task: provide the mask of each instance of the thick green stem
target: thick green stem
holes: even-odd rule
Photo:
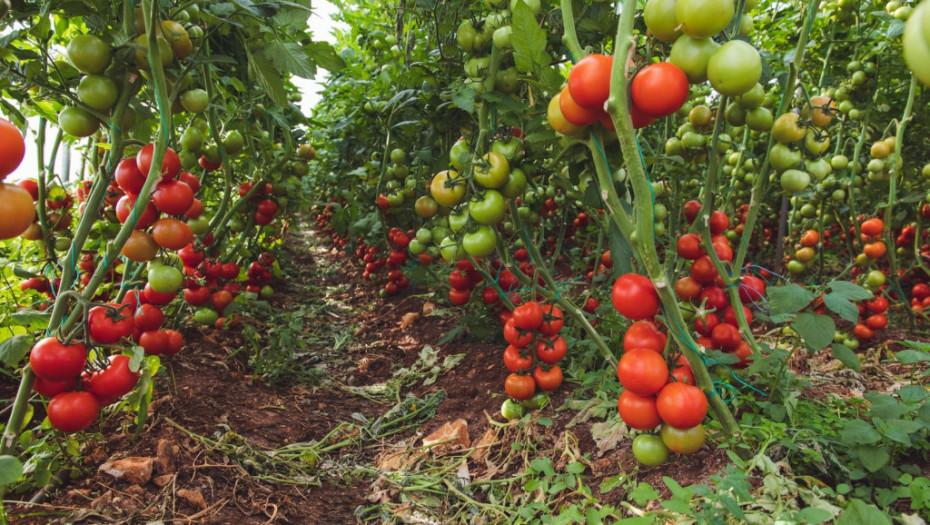
[[[720,397],[715,395],[713,382],[700,354],[699,349],[686,327],[677,299],[658,259],[654,235],[652,188],[640,158],[628,105],[625,67],[627,56],[633,43],[633,22],[637,4],[636,0],[624,0],[615,45],[610,94],[607,103],[607,108],[615,127],[634,193],[635,225],[633,232],[623,233],[639,257],[642,268],[653,282],[662,304],[670,330],[674,330],[675,339],[693,370],[697,384],[707,395],[711,408],[727,434],[735,435],[739,434],[739,427],[729,409]],[[607,208],[619,208],[619,199],[609,199],[609,189],[601,188]]]

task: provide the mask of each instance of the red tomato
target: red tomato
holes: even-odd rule
[[[89,379],[89,391],[93,394],[104,404],[104,400],[115,400],[130,392],[138,382],[139,372],[134,372],[129,369],[130,357],[123,355],[116,355],[109,358],[110,363],[105,370],[95,372]]]
[[[699,236],[694,233],[687,233],[678,238],[676,249],[679,256],[688,260],[694,260],[705,254],[705,250],[701,246],[701,241]]]
[[[710,231],[712,235],[716,235],[721,234],[729,228],[729,217],[723,212],[719,210],[716,210],[712,212],[709,222]]]
[[[738,327],[738,322],[735,313],[735,311],[732,305],[725,307],[723,314],[723,319],[724,321]],[[744,313],[746,318],[747,324],[751,323],[753,319],[752,313],[750,309],[744,305],[740,305]]]
[[[674,114],[687,101],[689,93],[689,83],[686,74],[677,66],[669,62],[660,62],[648,65],[640,70],[634,77],[631,84],[631,96],[634,106],[650,117],[659,118]]]
[[[164,314],[160,308],[151,304],[144,304],[137,308],[134,317],[134,323],[135,327],[142,331],[146,331],[158,329],[161,325],[164,319]]]
[[[520,353],[520,348],[512,345],[508,345],[503,354],[503,360],[506,368],[512,372],[516,372],[530,370],[533,365],[533,361],[532,356],[522,356]]]
[[[714,328],[715,327],[720,324],[720,319],[716,314],[707,312],[703,318],[699,316],[694,318],[694,325],[695,331],[704,336],[710,337]]]
[[[171,302],[176,295],[176,292],[166,293],[158,292],[152,289],[150,285],[146,283],[144,291],[146,302],[160,306],[166,305]]]
[[[683,207],[683,213],[689,224],[693,223],[697,215],[701,211],[702,206],[699,202],[695,200],[691,200],[686,202]]]
[[[673,382],[664,386],[659,393],[656,400],[658,412],[664,422],[676,428],[686,429],[694,427],[701,423],[707,414],[708,406],[708,401],[704,392],[698,387],[680,382]]]
[[[555,364],[564,357],[567,351],[567,346],[565,340],[561,337],[541,337],[536,338],[536,355],[539,360],[549,364]]]
[[[83,430],[92,424],[99,414],[99,403],[92,393],[81,391],[83,392],[68,392],[58,394],[52,398],[48,405],[47,414],[49,421],[53,427],[60,431],[71,433]]]
[[[675,381],[692,385],[696,384],[695,378],[691,367],[684,355],[680,355],[679,354],[673,367],[670,371],[670,375]]]
[[[162,180],[167,180],[174,179],[180,171],[181,167],[179,156],[173,149],[167,147],[161,168],[161,172]],[[137,155],[136,160],[137,166],[142,175],[147,177],[152,164],[152,159],[154,152],[154,144],[148,144],[141,149]]]
[[[458,270],[453,270],[449,275],[449,283],[452,288],[458,290],[466,290],[470,291],[472,287],[472,283],[467,276]]]
[[[700,295],[703,289],[702,285],[690,276],[685,276],[676,281],[675,288],[676,295],[681,299],[687,301],[697,299]]]
[[[865,221],[862,223],[860,229],[862,233],[868,236],[880,236],[884,228],[884,224],[882,220],[877,218],[873,218]]]
[[[175,180],[167,180],[159,183],[152,195],[152,200],[154,204],[160,211],[169,215],[178,215],[185,214],[194,202],[194,192],[192,188],[183,182]]]
[[[61,382],[73,379],[80,375],[86,362],[87,352],[83,344],[75,342],[66,345],[51,336],[36,343],[32,348],[30,354],[30,365],[35,375],[47,381],[54,382]]]
[[[613,55],[590,54],[577,62],[569,73],[568,84],[568,90],[571,94],[572,99],[581,107],[594,110],[602,110],[609,95],[611,70],[613,62]]]
[[[25,155],[25,142],[23,137],[18,128],[9,121],[0,117],[0,182],[8,175],[18,168]]]
[[[877,296],[874,298],[866,302],[866,306],[869,311],[875,314],[879,314],[883,313],[888,309],[889,303],[887,299],[882,296]]]
[[[868,328],[872,330],[882,330],[887,326],[888,322],[887,317],[883,314],[874,314],[865,319],[865,323]]]
[[[739,291],[740,300],[744,303],[753,303],[758,302],[765,297],[766,291],[766,282],[761,278],[751,275],[747,275],[740,278]]]
[[[623,345],[625,352],[636,348],[647,348],[655,351],[661,354],[664,350],[667,344],[667,336],[650,321],[637,321],[630,326],[624,335],[623,341]]]
[[[130,336],[132,332],[134,323],[133,318],[133,309],[128,305],[118,305],[112,304],[105,307],[101,306],[91,308],[88,313],[88,332],[91,340],[98,343],[109,344],[115,343],[124,337]]]
[[[33,390],[42,396],[47,398],[51,398],[60,393],[72,390],[78,381],[76,377],[66,381],[57,382],[47,381],[37,376],[33,382]]]
[[[542,307],[544,320],[538,328],[538,330],[541,334],[548,335],[555,335],[561,330],[564,324],[564,318],[562,310],[554,305],[547,305]]]
[[[541,391],[554,391],[560,386],[563,380],[563,374],[559,366],[553,364],[548,371],[544,370],[541,366],[537,366],[534,370],[532,376],[535,383]]]
[[[725,351],[735,350],[742,340],[738,328],[732,324],[726,323],[720,323],[711,329],[711,339],[716,347]]]
[[[199,287],[197,288],[185,288],[183,292],[184,298],[187,303],[192,306],[200,306],[205,304],[210,300],[211,293],[208,287]]]
[[[140,171],[135,158],[127,157],[120,161],[114,173],[115,181],[122,190],[129,194],[138,195],[144,185],[146,178]]]
[[[728,304],[728,297],[726,292],[722,288],[715,286],[707,286],[701,293],[699,297],[699,301],[705,301],[705,308],[712,309],[719,311],[723,310]]]
[[[714,283],[718,277],[718,273],[709,255],[703,255],[693,262],[690,271],[690,276],[696,280],[699,283],[706,286]]]
[[[524,330],[535,330],[540,327],[543,321],[543,308],[535,301],[530,301],[515,308],[513,312],[513,318],[515,327]]]
[[[471,293],[471,289],[465,290],[459,290],[452,288],[449,292],[450,303],[455,306],[462,306],[468,303]]]
[[[512,398],[518,401],[522,401],[531,398],[535,392],[536,386],[535,381],[532,376],[523,375],[519,375],[515,373],[511,373],[505,380],[505,392]]]
[[[565,120],[577,126],[587,126],[598,122],[603,109],[588,109],[581,106],[572,98],[567,85],[561,92],[559,100],[559,108]]]
[[[618,364],[617,371],[619,380],[624,388],[642,396],[652,395],[660,390],[668,382],[668,368],[664,359],[661,355],[652,350],[644,348],[642,349],[633,349],[624,353]]]
[[[167,346],[164,352],[167,355],[175,355],[183,348],[184,342],[184,337],[179,331],[168,329],[170,330],[165,330],[167,337]]]
[[[653,429],[661,423],[661,420],[656,405],[656,399],[654,395],[642,396],[635,393],[629,390],[625,390],[619,395],[618,406],[619,414],[624,423],[629,427],[636,430],[647,431]]]
[[[168,347],[168,337],[165,331],[161,330],[153,330],[140,333],[138,344],[144,349],[146,355],[159,355],[164,353]]]
[[[505,340],[511,345],[521,348],[531,343],[533,340],[534,335],[532,331],[524,331],[517,328],[511,315],[511,318],[507,320],[503,331]]]
[[[652,282],[648,277],[636,274],[626,274],[619,277],[614,283],[612,289],[612,301],[615,308],[622,316],[635,321],[652,318],[659,312],[660,300]]]

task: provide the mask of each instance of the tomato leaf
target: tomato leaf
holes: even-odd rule
[[[246,51],[249,63],[252,70],[258,83],[269,97],[277,104],[283,106],[289,105],[281,73],[263,56],[255,56],[246,46]]]
[[[299,77],[311,79],[316,75],[317,69],[315,64],[311,62],[307,54],[299,44],[294,42],[289,42],[283,43],[274,39],[265,46],[263,53],[275,66],[280,71],[287,71]]]
[[[23,472],[23,464],[15,457],[7,455],[4,455],[0,457],[0,486],[8,485],[14,482],[22,476]]]
[[[883,512],[873,505],[866,503],[859,499],[852,499],[849,505],[836,522],[836,525],[859,525],[863,524],[876,525],[891,525],[892,521],[889,519],[887,514]]]
[[[880,441],[881,437],[871,424],[863,420],[855,419],[847,422],[843,429],[839,435],[840,441],[847,446],[853,446],[863,444],[871,444]]]
[[[835,292],[832,292],[824,295],[823,300],[826,307],[830,310],[838,315],[842,318],[852,323],[857,323],[859,312],[855,305],[843,295]]]
[[[31,309],[24,309],[13,313],[10,316],[10,323],[21,326],[27,326],[35,330],[47,329],[51,314],[50,312],[41,312]]]
[[[457,82],[452,85],[452,101],[455,106],[467,112],[471,113],[474,109],[474,98],[476,94],[475,90],[461,82]]]
[[[613,221],[608,221],[608,244],[611,254],[611,260],[613,261],[612,274],[612,278],[616,278],[627,273],[632,273],[632,262],[633,252],[631,248],[617,226]]]
[[[815,351],[822,350],[832,343],[836,328],[834,320],[828,316],[810,313],[800,313],[791,326],[803,339],[805,344],[810,350]]]
[[[605,453],[616,448],[620,442],[627,438],[628,432],[627,426],[618,419],[612,419],[612,420],[596,423],[591,426],[591,435],[598,450],[598,458]]]
[[[859,372],[861,369],[861,363],[857,355],[849,348],[842,344],[834,343],[832,347],[832,353],[835,358],[849,368]]]
[[[767,292],[769,305],[769,313],[773,316],[786,313],[795,313],[808,306],[813,300],[815,296],[808,290],[798,285],[792,284],[778,287],[770,287]]]
[[[873,293],[870,291],[850,281],[830,281],[827,285],[833,292],[851,301],[856,301],[870,299],[873,297]]]
[[[21,361],[31,349],[33,345],[33,340],[31,336],[27,334],[19,334],[8,338],[0,342],[0,360],[8,367],[12,368],[18,366]]]

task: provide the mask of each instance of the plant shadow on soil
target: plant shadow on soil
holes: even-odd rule
[[[130,419],[125,413],[105,419],[101,439],[87,440],[82,451],[83,474],[50,491],[43,503],[28,505],[10,503],[8,499],[32,495],[8,495],[7,510],[12,523],[146,523],[159,520],[168,523],[355,523],[356,509],[378,501],[372,495],[381,472],[375,467],[381,454],[394,443],[413,445],[443,424],[463,417],[473,443],[502,421],[499,413],[506,370],[499,361],[504,345],[458,339],[438,346],[437,342],[455,326],[455,316],[420,316],[407,328],[400,327],[404,315],[422,312],[427,299],[410,290],[385,300],[377,298],[376,286],[361,280],[361,272],[344,253],[329,251],[311,231],[292,231],[286,247],[290,278],[284,280],[270,306],[283,313],[325,301],[329,306],[304,319],[306,332],[325,333],[349,342],[341,346],[315,340],[304,362],[292,364],[313,369],[315,382],[272,387],[251,372],[249,350],[236,351],[247,343],[241,329],[220,330],[185,327],[186,348],[178,355],[163,360],[169,372],[159,378],[144,432],[133,441]],[[394,371],[415,365],[425,344],[440,348],[438,359],[464,353],[462,360],[425,386],[419,378],[393,393],[400,400],[410,393],[420,399],[441,389],[446,396],[433,417],[390,436],[338,448],[319,459],[318,486],[287,483],[297,478],[286,471],[268,474],[268,451],[300,443],[320,442],[324,445],[357,435],[360,421],[371,421],[395,406],[396,398],[370,399],[352,390],[399,380]],[[650,484],[663,495],[669,495],[661,477],[670,476],[683,486],[703,482],[730,462],[724,451],[707,445],[696,454],[637,472],[636,480]],[[619,473],[635,470],[629,438],[599,455],[588,421],[568,429],[577,440],[576,449],[587,455],[585,481],[590,486]],[[539,412],[553,423],[537,429],[537,455],[549,451],[555,461],[564,450],[566,426],[574,415],[571,410],[556,411],[568,395],[566,385],[553,394],[550,406]],[[134,485],[97,472],[105,460],[129,456],[157,458],[151,481]],[[491,473],[487,463],[468,460],[473,480],[483,475],[502,477],[515,475],[522,465],[506,465]],[[600,496],[603,502],[616,504],[626,496],[622,486]],[[260,333],[269,329],[264,320],[245,318]],[[337,429],[341,423],[356,423],[342,432]]]

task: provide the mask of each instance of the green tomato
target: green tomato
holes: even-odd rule
[[[781,174],[780,181],[783,190],[790,194],[797,194],[803,192],[810,184],[811,179],[809,174],[807,172],[795,169],[788,169]]]
[[[417,230],[415,235],[415,239],[424,244],[428,244],[432,242],[432,234],[430,230],[426,228],[421,228]]]
[[[770,162],[773,168],[777,171],[783,171],[799,165],[801,161],[801,153],[798,151],[794,151],[784,144],[780,143],[776,143],[771,149],[769,155]]]
[[[886,275],[879,270],[872,270],[866,275],[865,287],[872,291],[876,290],[886,283]]]
[[[71,39],[66,49],[66,55],[71,64],[81,72],[91,74],[98,74],[103,73],[110,63],[112,54],[110,47],[102,40],[98,37],[93,35],[76,35]]]
[[[520,403],[509,398],[508,398],[501,404],[501,415],[508,420],[520,419],[524,414],[524,407]]]
[[[184,109],[189,112],[198,114],[204,112],[208,106],[209,102],[209,97],[207,92],[202,89],[191,89],[181,94],[180,99],[181,104]]]
[[[751,45],[741,40],[731,40],[719,48],[710,58],[707,65],[707,76],[711,84],[717,91],[726,96],[735,97],[747,92],[753,88],[760,80],[762,72],[761,58],[757,50]],[[732,7],[733,3],[728,0],[724,1]]]
[[[774,120],[772,113],[769,109],[761,106],[747,110],[745,116],[745,124],[753,131],[765,132],[771,130]]]
[[[259,297],[266,300],[272,298],[274,294],[274,289],[269,285],[264,285],[261,289],[259,293]]]
[[[474,178],[477,183],[486,188],[499,188],[506,184],[510,171],[509,163],[503,155],[497,152],[491,151],[483,156],[481,162],[477,163],[474,168]]]
[[[659,40],[668,43],[674,43],[682,34],[675,12],[676,0],[647,0],[643,13],[644,21],[649,31]]]
[[[221,161],[221,157],[218,146],[215,144],[210,144],[202,148],[202,154],[212,163],[218,163]]]
[[[688,429],[678,429],[666,424],[663,424],[660,432],[662,441],[669,450],[681,454],[690,454],[699,450],[703,444],[705,436],[704,426],[700,424],[695,427]]]
[[[465,257],[466,252],[461,244],[450,237],[445,237],[440,243],[440,253],[443,259],[444,260],[450,263],[455,262]]]
[[[806,270],[806,265],[800,261],[793,259],[787,263],[786,267],[789,272],[795,275],[803,274]]]
[[[687,35],[683,35],[676,40],[671,49],[669,61],[676,65],[684,71],[690,83],[699,84],[707,80],[707,70],[709,60],[721,46],[709,38],[693,38]]]
[[[223,146],[227,153],[233,156],[243,150],[245,140],[242,134],[237,130],[231,130],[223,140]]]
[[[202,215],[194,219],[191,219],[187,221],[188,226],[190,227],[193,234],[197,235],[201,235],[206,234],[209,228],[210,219],[204,215]]]
[[[59,127],[66,133],[75,137],[87,137],[93,135],[99,129],[100,121],[95,117],[80,107],[67,107],[59,113],[58,120]]]
[[[662,464],[667,460],[669,451],[661,437],[649,434],[640,434],[634,438],[632,446],[634,457],[642,464],[648,466],[657,466]]]
[[[831,159],[830,163],[833,170],[842,170],[847,168],[849,164],[849,159],[844,155],[836,155]]]
[[[504,217],[505,211],[505,205],[504,198],[501,193],[495,190],[485,190],[484,194],[482,198],[474,198],[468,204],[468,213],[475,222],[484,225],[496,225]]]
[[[403,164],[406,159],[406,153],[403,149],[395,148],[390,153],[390,160],[396,164]]]
[[[151,287],[156,291],[162,293],[171,293],[175,292],[180,288],[183,281],[183,276],[180,270],[175,267],[166,265],[151,267],[148,272],[148,281]]]
[[[469,214],[464,210],[457,213],[449,213],[448,220],[449,226],[452,232],[457,232],[466,226],[468,222],[469,218]]]
[[[496,251],[496,232],[489,226],[484,225],[477,228],[474,232],[466,233],[463,238],[462,245],[466,253],[476,258],[480,258],[488,256]]]
[[[204,135],[198,128],[191,126],[183,132],[180,138],[180,142],[183,150],[187,150],[193,153],[198,151],[202,148],[204,140]]]
[[[208,307],[201,307],[196,310],[194,314],[194,321],[200,325],[211,326],[216,322],[219,317],[218,313],[214,310]]]
[[[78,99],[88,106],[102,112],[107,112],[114,106],[118,99],[119,91],[115,82],[106,76],[94,74],[87,74],[80,82],[77,89]]]
[[[523,407],[528,410],[537,410],[545,407],[549,402],[549,392],[539,391],[529,398],[521,402]]]
[[[422,254],[426,251],[426,246],[417,239],[414,239],[409,241],[408,247],[408,251],[414,256]]]
[[[512,27],[509,25],[504,25],[495,30],[492,37],[494,46],[499,49],[504,50],[512,48],[511,35],[512,37]]]
[[[917,78],[925,85],[930,85],[930,9],[926,2],[922,2],[912,13],[909,19],[906,23],[902,41],[905,62]]]
[[[510,164],[511,163],[522,158],[525,152],[523,141],[515,137],[511,137],[508,139],[499,139],[492,142],[490,150],[496,152],[504,156]]]
[[[400,192],[392,193],[387,196],[387,202],[391,208],[396,208],[402,206],[405,200],[404,194]]]
[[[239,233],[243,231],[245,227],[245,223],[239,218],[233,217],[228,223],[228,227],[232,232]]]
[[[733,0],[678,0],[675,4],[675,12],[677,20],[682,26],[682,30],[685,34],[695,38],[703,38],[710,37],[720,32],[728,26],[735,13],[735,8]]]
[[[450,149],[449,155],[450,163],[456,170],[462,170],[470,155],[469,144],[464,138],[459,138]]]
[[[757,83],[755,86],[745,93],[740,96],[738,101],[743,108],[748,110],[759,107],[763,104],[764,100],[766,94],[762,85]]]
[[[432,244],[437,245],[441,245],[442,241],[447,237],[449,237],[452,233],[451,229],[443,225],[439,225],[432,228],[431,233],[431,240]]]
[[[519,88],[520,82],[518,73],[515,67],[508,67],[497,72],[494,83],[494,89],[506,94],[513,94],[517,92]]]
[[[490,56],[477,57],[473,56],[465,62],[464,69],[467,76],[473,79],[482,79],[484,74],[490,68]]]
[[[506,184],[500,189],[500,193],[506,198],[511,199],[518,197],[524,194],[527,186],[527,179],[525,173],[519,168],[513,168],[510,173]]]

